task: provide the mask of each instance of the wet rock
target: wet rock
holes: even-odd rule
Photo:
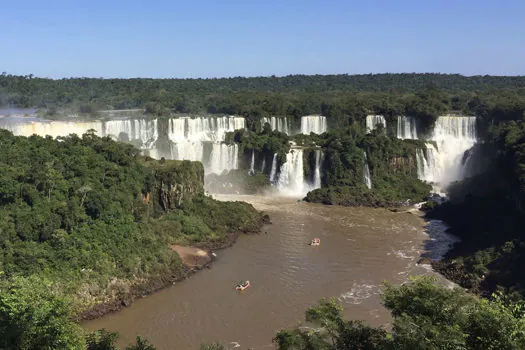
[[[432,260],[430,258],[424,257],[420,259],[419,259],[417,263],[419,265],[428,265],[432,264]]]

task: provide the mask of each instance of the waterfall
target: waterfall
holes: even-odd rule
[[[375,129],[379,124],[383,125],[384,128],[386,128],[386,119],[381,115],[367,115],[366,120],[366,129],[368,133]]]
[[[303,149],[293,149],[286,155],[286,162],[281,167],[277,187],[281,193],[292,195],[304,195],[307,189],[305,185],[303,162]]]
[[[327,126],[326,117],[322,116],[305,116],[301,118],[301,133],[309,135],[310,133],[321,134],[327,131]]]
[[[238,145],[228,145],[224,144],[226,133],[245,128],[245,119],[241,117],[197,117],[193,118],[189,117],[173,118],[169,119],[168,136],[169,140],[173,142],[171,159],[184,159],[203,162],[206,173],[221,173],[228,170],[238,169]],[[206,143],[211,144],[211,147],[203,147]]]
[[[66,136],[70,134],[76,134],[80,136],[89,130],[94,129],[99,136],[107,136],[102,134],[103,128],[103,123],[100,121],[78,121],[74,122],[68,121],[53,121],[37,118],[5,117],[0,120],[0,127],[10,131],[17,136],[30,136],[34,134],[41,136],[45,136],[48,135],[54,138],[61,136]]]
[[[397,119],[397,138],[402,139],[418,139],[417,129],[416,118],[408,116],[399,116]]]
[[[291,127],[289,124],[288,118],[286,117],[277,117],[273,116],[271,117],[265,117],[261,118],[261,129],[263,128],[265,123],[268,123],[273,131],[276,131],[291,135]]]
[[[40,118],[14,118],[4,118],[0,127],[10,130],[14,135],[21,136],[30,136],[34,134],[42,136],[48,135],[54,138],[71,134],[76,134],[80,136],[93,128],[100,137],[108,136],[114,139],[129,142],[139,142],[138,147],[149,149],[153,147],[158,138],[158,132],[157,119],[121,119],[105,121],[96,120],[92,121],[51,121]]]
[[[136,141],[136,140],[140,141],[139,147],[150,149],[154,145],[158,138],[157,118],[153,120],[139,119],[125,119],[121,120],[111,120],[103,123],[103,134],[106,136],[110,136],[115,139],[123,141]],[[126,135],[124,140],[121,139],[123,134]]]
[[[169,120],[169,127],[168,136],[170,140],[176,143],[179,142],[192,141],[190,142],[200,141],[221,142],[225,140],[225,133],[245,128],[245,119],[242,117],[232,117],[197,117],[193,118],[189,117],[173,118]]]
[[[158,120],[145,118],[83,121],[52,121],[36,117],[9,117],[0,118],[0,127],[7,129],[19,136],[28,136],[35,134],[43,136],[48,135],[54,137],[72,134],[82,135],[90,129],[94,129],[98,136],[109,136],[114,139],[126,142],[130,142],[139,148],[146,154],[154,158],[164,157],[173,159],[199,161],[203,163],[206,172],[220,172],[238,168],[238,145],[224,145],[226,133],[245,128],[245,118],[230,116],[218,117],[172,118],[167,121],[168,130],[160,130]],[[166,135],[171,143],[167,150],[159,150],[157,144],[159,140],[159,134]]]
[[[224,143],[212,143],[212,150],[210,156],[210,161],[207,169],[206,169],[208,173],[213,173],[220,174],[225,171],[233,170],[238,168],[238,145],[236,144],[228,145]]]
[[[363,152],[364,154],[363,170],[364,174],[364,182],[368,189],[370,189],[372,188],[372,184],[370,172],[368,162],[367,156],[366,152]]]
[[[322,160],[323,154],[321,150],[315,150],[316,163],[315,167],[314,176],[313,189],[321,188],[321,170]]]
[[[417,149],[416,152],[417,170],[418,178],[424,181],[431,183],[435,182],[435,179],[439,178],[441,169],[439,168],[436,160],[439,153],[433,143],[427,142],[426,145],[426,150],[421,149]]]
[[[423,180],[434,184],[438,191],[443,191],[451,182],[461,180],[465,177],[465,163],[462,161],[466,151],[472,148],[476,142],[476,117],[446,116],[441,116],[436,121],[435,126],[429,138],[432,142],[427,142],[425,151],[418,149],[416,154],[418,171],[418,177]]]
[[[250,175],[254,175],[255,173],[255,156],[254,149],[252,149],[251,160],[250,171]]]
[[[276,153],[273,155],[272,164],[270,176],[270,180],[273,184],[276,180],[277,162],[277,153]]]
[[[266,158],[263,157],[261,167],[261,172],[264,173],[266,166]]]

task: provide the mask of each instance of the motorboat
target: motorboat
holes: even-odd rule
[[[250,281],[241,281],[236,285],[235,290],[242,291],[250,287]]]

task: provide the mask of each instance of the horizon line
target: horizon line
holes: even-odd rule
[[[18,74],[11,74],[3,71],[0,76],[25,77],[29,77],[33,79],[61,80],[76,79],[90,79],[113,80],[128,80],[139,79],[162,80],[216,80],[239,79],[268,79],[270,78],[277,79],[302,76],[323,77],[343,76],[356,77],[368,76],[391,75],[429,75],[452,76],[458,76],[466,78],[485,77],[503,77],[520,78],[525,76],[520,74],[514,75],[497,75],[485,74],[467,75],[459,73],[424,72],[401,72],[393,73],[389,72],[375,73],[358,73],[354,74],[350,73],[313,74],[295,73],[281,75],[239,76],[195,77],[149,77],[145,76],[125,77],[105,77],[83,76],[55,77],[36,76],[31,73],[26,75]]]

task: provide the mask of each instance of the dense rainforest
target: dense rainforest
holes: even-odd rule
[[[346,127],[352,120],[360,120],[368,114],[381,114],[388,118],[399,115],[409,115],[418,117],[424,125],[431,125],[437,116],[449,113],[459,113],[479,116],[485,125],[491,125],[494,120],[521,118],[525,105],[525,77],[485,76],[466,77],[461,75],[425,74],[317,75],[313,76],[297,75],[282,77],[229,78],[217,79],[115,79],[73,78],[56,80],[26,76],[16,76],[3,73],[0,77],[0,106],[12,106],[20,108],[38,108],[46,111],[48,115],[78,113],[96,115],[98,110],[141,108],[150,114],[165,115],[170,113],[215,114],[244,115],[253,126],[261,117],[279,115],[297,117],[313,114],[328,116],[331,128]]]
[[[487,298],[482,300],[462,291],[447,291],[423,279],[402,287],[386,286],[383,299],[394,319],[392,330],[378,329],[343,319],[337,306],[328,300],[307,311],[307,321],[323,327],[323,331],[283,330],[274,339],[280,349],[389,349],[394,348],[523,349],[525,336],[522,300],[525,295],[525,239],[525,77],[465,76],[436,74],[397,74],[306,76],[212,79],[105,79],[77,78],[56,80],[4,74],[0,75],[0,107],[37,108],[49,118],[78,113],[88,117],[99,117],[102,110],[139,108],[149,115],[164,116],[177,113],[244,115],[248,120],[248,130],[230,134],[227,141],[239,144],[245,164],[252,150],[264,154],[267,175],[275,152],[282,163],[292,141],[304,147],[306,175],[310,177],[316,149],[324,148],[326,166],[321,189],[308,193],[307,200],[329,204],[358,205],[390,205],[409,198],[420,201],[429,190],[429,185],[419,181],[413,163],[415,147],[425,147],[416,141],[399,141],[380,128],[369,134],[362,128],[366,114],[383,114],[389,122],[397,115],[415,116],[425,129],[440,115],[454,113],[478,116],[479,143],[470,152],[481,172],[449,187],[450,201],[441,205],[430,202],[426,205],[427,217],[445,220],[461,241],[434,267],[453,281]],[[19,138],[1,130],[0,227],[0,349],[71,348],[114,349],[115,334],[102,331],[86,337],[69,318],[101,302],[123,299],[131,290],[144,288],[144,281],[155,281],[154,286],[186,273],[177,255],[168,248],[170,244],[222,244],[228,240],[230,231],[256,231],[262,217],[249,206],[238,203],[217,203],[204,195],[202,166],[196,163],[168,161],[155,162],[139,156],[137,149],[89,133],[81,137],[72,136],[56,141],[41,137]],[[330,132],[315,136],[289,136],[271,131],[259,122],[262,116],[286,116],[294,118],[312,114],[327,116]],[[363,184],[363,151],[367,151],[374,188],[370,192]],[[249,176],[251,191],[268,184],[268,176]],[[149,349],[147,343],[138,338],[136,348]],[[235,176],[246,177],[246,172],[239,172]]]
[[[15,137],[8,131],[0,130],[0,344],[0,349],[84,349],[87,343],[79,327],[69,319],[85,315],[100,305],[126,304],[136,295],[145,294],[186,276],[189,272],[169,245],[188,244],[216,247],[230,243],[235,232],[257,232],[262,222],[262,216],[249,204],[238,202],[218,202],[204,195],[203,183],[204,173],[201,163],[186,161],[156,161],[139,156],[139,150],[130,145],[99,137],[89,132],[80,137],[75,135],[54,139],[47,137]]]

